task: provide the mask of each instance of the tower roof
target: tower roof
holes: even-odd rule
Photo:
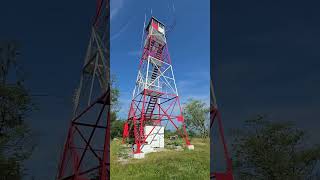
[[[164,27],[166,26],[160,21],[153,16],[150,18],[150,20],[146,28],[146,31],[148,31],[148,29],[151,24],[152,20],[156,21],[157,22],[163,26]]]

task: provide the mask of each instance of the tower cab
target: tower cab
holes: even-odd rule
[[[162,23],[154,17],[151,17],[151,18],[145,30],[146,30],[147,36],[145,40],[144,46],[149,52],[149,56],[151,56],[153,58],[158,59],[155,61],[158,66],[161,66],[161,62],[163,59],[163,50],[166,44],[165,27],[163,23]]]
[[[146,30],[149,36],[150,35],[158,36],[164,39],[164,43],[165,41],[165,27],[163,23],[162,23],[154,17],[151,17],[151,18],[146,28]]]

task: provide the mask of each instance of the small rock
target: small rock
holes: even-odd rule
[[[183,148],[180,146],[176,146],[176,151],[183,151]]]

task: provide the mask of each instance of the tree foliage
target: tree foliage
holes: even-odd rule
[[[294,127],[292,123],[288,122],[273,122],[265,120],[262,116],[256,119],[247,121],[244,129],[236,131],[233,146],[235,155],[234,164],[236,172],[239,176],[238,179],[244,179],[248,180],[252,179],[257,180],[272,179],[276,180],[297,179],[311,179],[315,169],[320,159],[320,146],[306,147],[304,143],[306,139],[306,132]]]
[[[110,135],[112,139],[115,138],[120,138],[122,137],[122,133],[123,129],[124,121],[120,120],[116,120],[112,122],[112,128],[111,133]]]
[[[116,77],[114,74],[111,79],[111,108],[110,117],[111,129],[110,133],[111,139],[112,139],[116,137],[122,137],[122,131],[124,122],[120,120],[118,120],[118,113],[120,110],[120,103],[119,101],[120,91],[116,83]]]
[[[203,138],[208,137],[209,127],[209,109],[205,103],[199,100],[191,99],[189,99],[185,105],[184,108],[184,116],[186,124],[188,131],[193,133],[198,134]]]
[[[113,75],[111,77],[111,84],[110,82],[111,86],[111,111],[116,113],[119,112],[120,108],[119,95],[120,97],[120,91],[116,83],[116,77],[117,76]]]
[[[18,53],[17,43],[13,42],[2,42],[0,45],[0,179],[11,179],[13,180],[22,178],[24,172],[23,163],[31,154],[33,147],[31,130],[27,125],[25,121],[28,117],[31,111],[34,110],[34,106],[31,101],[31,97],[27,90],[23,84],[23,80],[19,75],[19,71],[16,60],[16,56]]]

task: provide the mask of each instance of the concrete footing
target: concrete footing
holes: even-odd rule
[[[145,157],[145,153],[141,152],[142,153],[134,153],[133,156],[134,159],[143,159]]]
[[[187,145],[187,149],[190,150],[194,150],[194,145]]]

